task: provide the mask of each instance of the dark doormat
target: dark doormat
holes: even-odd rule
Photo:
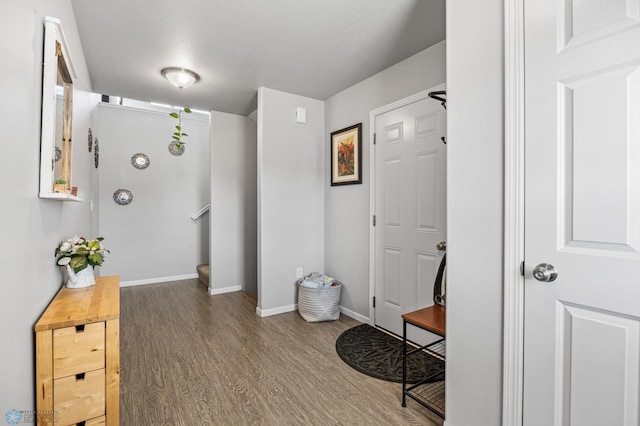
[[[402,341],[378,329],[367,324],[363,324],[347,330],[340,335],[336,342],[336,351],[342,360],[351,367],[360,372],[375,378],[392,382],[402,383]],[[444,372],[445,362],[424,352],[419,352],[408,357],[407,364],[407,383],[416,383],[426,377],[436,375],[427,382],[444,381]],[[410,345],[407,350],[414,349]]]

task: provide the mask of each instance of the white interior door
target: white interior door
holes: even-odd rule
[[[525,170],[525,296],[523,424],[532,426],[547,425],[598,426],[639,424],[640,378],[640,1],[634,0],[525,0]],[[552,264],[557,271],[557,280],[550,282],[537,281],[532,275],[533,268],[540,263]]]
[[[446,134],[446,111],[439,102],[428,97],[426,92],[398,103],[375,116],[375,213],[376,217],[375,236],[375,324],[397,334],[402,334],[402,314],[420,308],[432,305],[433,285],[443,253],[436,249],[437,242],[446,241],[446,146],[440,139]]]

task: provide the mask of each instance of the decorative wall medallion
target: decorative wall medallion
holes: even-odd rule
[[[92,150],[93,138],[92,131],[90,127],[88,130],[88,151],[90,154]]]
[[[133,195],[130,190],[124,189],[119,189],[114,192],[113,197],[115,203],[122,206],[127,205],[131,203],[133,199]]]
[[[62,152],[60,147],[56,146],[55,147],[55,162],[58,162],[61,158]]]
[[[149,166],[150,162],[149,158],[146,154],[142,153],[137,153],[133,155],[131,159],[131,163],[135,168],[140,169],[145,169]]]
[[[175,156],[179,156],[183,154],[185,151],[185,149],[184,144],[181,148],[176,141],[174,141],[169,144],[168,148],[170,153]]]
[[[95,138],[94,155],[94,160],[95,168],[97,169],[99,166],[99,147],[98,138]]]

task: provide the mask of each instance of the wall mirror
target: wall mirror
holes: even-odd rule
[[[73,107],[73,87],[75,75],[60,22],[57,18],[46,17],[44,21],[44,36],[43,79],[41,149],[40,187],[39,194],[40,198],[48,198],[79,201],[78,197],[69,194],[72,176],[72,129]],[[59,184],[64,180],[64,187]]]

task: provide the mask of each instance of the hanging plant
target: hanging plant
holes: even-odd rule
[[[178,124],[174,126],[176,130],[171,137],[175,140],[174,144],[180,151],[184,151],[184,144],[186,143],[182,138],[188,136],[188,134],[182,131],[181,120],[181,115],[183,112],[190,115],[191,111],[189,108],[180,108],[178,112],[172,112],[168,115],[178,120]]]

